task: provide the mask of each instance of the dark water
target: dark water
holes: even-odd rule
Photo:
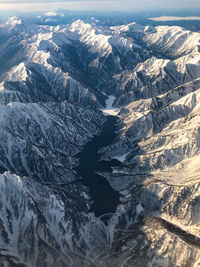
[[[117,117],[112,116],[108,116],[107,120],[104,124],[102,132],[99,136],[94,137],[90,142],[86,144],[81,152],[76,156],[79,160],[80,164],[76,169],[78,175],[83,178],[82,183],[89,188],[90,193],[93,204],[91,210],[98,216],[108,213],[113,213],[120,202],[119,200],[120,194],[113,189],[105,178],[104,178],[94,172],[101,171],[111,171],[111,167],[120,165],[120,162],[116,160],[109,161],[99,161],[98,153],[99,149],[112,143],[117,134],[115,133],[116,127]]]

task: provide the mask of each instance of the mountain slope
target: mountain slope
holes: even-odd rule
[[[1,105],[1,124],[0,129],[1,133],[0,150],[0,165],[3,170],[9,170],[17,174],[33,177],[42,182],[49,183],[67,183],[74,180],[74,173],[72,170],[77,163],[73,157],[80,151],[82,145],[89,141],[91,137],[99,132],[104,121],[103,115],[99,112],[92,111],[79,106],[66,103],[31,104],[11,103],[6,106]]]
[[[82,265],[85,266],[93,266],[92,259],[108,246],[108,238],[105,231],[104,226],[101,221],[97,219],[92,215],[88,213],[89,202],[86,194],[81,186],[76,186],[72,184],[67,186],[45,186],[26,177],[21,177],[7,173],[0,175],[1,201],[0,218],[1,227],[0,234],[1,238],[0,242],[1,246],[0,259],[2,266],[13,266],[18,263],[21,266],[55,266],[55,261],[58,266],[68,266]],[[95,228],[95,249],[93,248],[94,244],[94,234],[87,231],[87,237],[84,233],[89,227],[91,229]],[[92,255],[88,254],[87,249],[92,249]],[[105,232],[104,236],[101,234]]]

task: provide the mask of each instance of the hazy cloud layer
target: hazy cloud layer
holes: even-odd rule
[[[27,1],[19,0],[6,1],[0,0],[0,10],[14,10],[35,11],[43,11],[61,8],[72,10],[111,10],[130,11],[160,9],[172,9],[195,8],[200,8],[200,0],[150,0],[128,0],[130,1],[124,0],[111,0],[107,1],[97,0],[77,0],[72,1],[64,0],[41,0],[43,1],[35,0],[31,0]]]

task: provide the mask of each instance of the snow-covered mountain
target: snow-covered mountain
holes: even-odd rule
[[[55,263],[59,266],[91,266],[96,257],[109,246],[109,238],[106,234],[105,226],[100,219],[96,218],[92,214],[88,212],[89,206],[89,200],[84,188],[76,185],[59,186],[55,185],[48,186],[36,182],[30,178],[17,176],[7,172],[0,175],[0,185],[1,193],[0,198],[1,202],[0,217],[1,226],[0,235],[0,242],[1,246],[0,257],[0,262],[2,266],[47,266],[54,267]]]
[[[157,27],[155,31],[146,34],[139,29],[138,38],[141,38],[148,48],[155,50],[160,56],[153,57],[137,65],[132,71],[128,70],[116,75],[112,82],[113,92],[120,90],[115,101],[115,105],[123,106],[120,113],[119,136],[115,143],[101,151],[102,157],[108,160],[116,158],[124,162],[118,167],[114,167],[112,173],[102,173],[116,190],[120,191],[123,196],[122,207],[119,212],[121,219],[127,227],[123,235],[119,234],[114,243],[117,247],[119,240],[123,240],[123,246],[117,256],[116,262],[122,260],[121,266],[198,266],[199,258],[199,216],[198,212],[199,202],[199,161],[199,92],[200,88],[199,77],[200,73],[199,48],[199,34],[186,31],[176,27]],[[115,258],[111,257],[110,261],[115,263]]]
[[[92,24],[79,20],[69,25],[52,26],[32,24],[14,16],[0,25],[0,125],[0,227],[0,266],[104,266],[108,267],[117,266],[198,266],[200,253],[199,182],[200,122],[200,33],[192,32],[176,26],[142,26],[135,23],[111,27]],[[109,182],[109,186],[120,193],[120,203],[112,214],[104,214],[97,218],[92,211],[91,188],[87,188],[77,174],[78,154],[96,135],[100,135],[109,145],[100,149],[99,158],[106,160],[91,168]],[[117,130],[115,139],[104,136],[106,118],[105,114],[117,115]],[[60,14],[52,12],[44,14],[45,19],[54,18]],[[102,204],[107,191],[99,188]],[[107,131],[113,134],[112,123]],[[97,139],[97,148],[101,139]]]
[[[128,67],[130,69],[139,62],[148,57],[144,55],[140,46],[135,42],[117,34],[115,35],[111,29],[92,26],[79,20],[69,25],[64,25],[55,27],[51,26],[39,26],[35,25],[32,29],[30,24],[27,25],[22,22],[13,28],[13,17],[8,21],[1,25],[3,37],[10,43],[10,39],[14,40],[13,36],[17,35],[15,47],[6,47],[2,46],[1,50],[6,53],[13,53],[13,60],[9,59],[0,73],[2,76],[0,80],[10,82],[2,87],[8,89],[1,92],[8,101],[12,101],[12,97],[16,100],[25,91],[24,82],[27,86],[36,87],[37,92],[36,95],[40,95],[43,89],[39,83],[41,80],[53,86],[53,92],[49,92],[50,96],[53,95],[59,99],[57,95],[61,95],[65,94],[61,100],[72,100],[83,103],[85,98],[86,104],[96,102],[97,107],[99,104],[97,100],[103,104],[105,98],[101,93],[107,90],[106,85],[113,75],[119,73]],[[17,91],[15,85],[13,90],[10,85],[11,82],[20,82]],[[29,96],[33,90],[27,89]],[[7,32],[7,25],[12,25]],[[15,91],[11,94],[8,90]],[[62,90],[64,86],[67,90]],[[62,88],[61,93],[58,88]],[[23,100],[24,94],[20,101]],[[16,34],[20,31],[19,35]]]
[[[55,103],[26,104],[14,102],[7,105],[0,105],[1,113],[0,117],[1,125],[0,164],[1,168],[12,171],[13,173],[32,177],[42,182],[48,183],[67,183],[74,180],[74,174],[72,170],[76,164],[76,160],[73,158],[80,150],[82,145],[88,142],[92,136],[100,132],[104,120],[103,115],[99,112],[86,109],[80,106],[67,103]]]

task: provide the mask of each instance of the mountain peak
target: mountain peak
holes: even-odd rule
[[[14,28],[17,24],[18,25],[22,24],[22,20],[15,16],[11,17],[4,23],[4,26],[6,26],[10,28]]]
[[[49,17],[53,17],[57,16],[57,13],[56,12],[52,10],[53,11],[46,12],[42,15]]]
[[[85,32],[90,29],[91,29],[91,25],[87,23],[86,23],[83,21],[79,19],[77,20],[71,24],[71,31],[75,32],[76,31],[80,32],[81,33]]]
[[[19,81],[17,82],[22,81],[26,81],[27,76],[28,78],[26,63],[24,62],[22,62],[18,65],[13,67],[8,73],[7,81],[13,81],[11,82]]]

